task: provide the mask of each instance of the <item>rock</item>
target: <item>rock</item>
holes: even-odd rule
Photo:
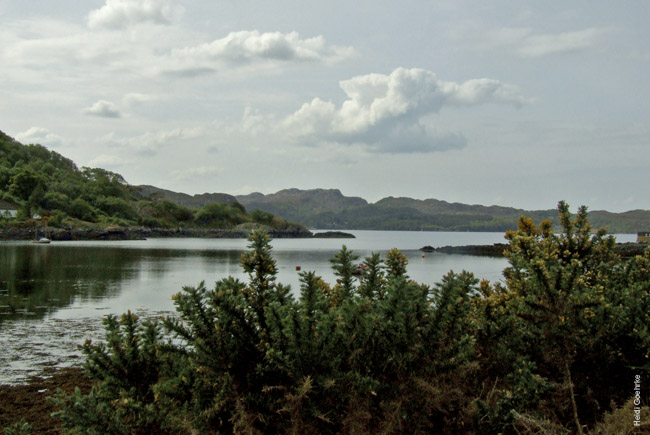
[[[504,256],[504,252],[508,245],[499,243],[498,244],[488,245],[476,245],[454,246],[447,246],[435,248],[427,245],[419,250],[425,252],[437,252],[449,254],[457,254],[466,255],[483,256],[500,257]]]
[[[357,238],[352,234],[339,231],[328,231],[326,232],[316,233],[312,235],[312,238],[345,238],[349,239],[352,238]]]

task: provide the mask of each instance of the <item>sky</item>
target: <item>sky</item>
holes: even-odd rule
[[[231,194],[272,193],[285,188],[330,188],[373,202],[389,196],[535,209],[554,208],[558,201],[613,211],[650,209],[650,4],[647,0],[611,1],[447,0],[357,1],[165,0],[0,0],[0,130],[24,143],[39,143],[75,161],[78,166],[100,167],[122,174],[131,185],[147,184],[184,193],[222,192]]]

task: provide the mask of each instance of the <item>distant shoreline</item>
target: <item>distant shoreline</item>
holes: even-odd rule
[[[453,246],[447,246],[435,248],[428,246],[423,246],[420,250],[424,252],[434,252],[450,254],[496,257],[505,257],[504,253],[508,246],[507,244],[499,243],[491,245],[475,245]],[[638,255],[643,255],[644,251],[650,248],[650,244],[626,242],[627,243],[617,243],[615,248],[617,253],[624,258],[632,257]]]
[[[187,228],[177,229],[133,227],[107,228],[103,229],[93,228],[74,228],[70,229],[52,228],[45,229],[41,227],[36,231],[32,228],[7,228],[0,230],[0,240],[33,240],[39,237],[46,237],[53,241],[94,240],[144,240],[148,238],[204,238],[235,239],[248,238],[250,230],[232,229],[205,229]],[[269,229],[268,233],[273,238],[354,238],[353,234],[335,231],[328,231],[315,234],[308,230],[298,229],[283,230]]]

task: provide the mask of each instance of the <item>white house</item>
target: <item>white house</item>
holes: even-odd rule
[[[17,216],[18,211],[17,207],[3,201],[0,201],[0,217],[5,218],[16,218]]]

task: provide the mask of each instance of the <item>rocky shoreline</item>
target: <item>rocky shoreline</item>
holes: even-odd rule
[[[435,252],[449,254],[498,257],[504,257],[508,244],[498,243],[491,245],[476,245],[454,246],[447,246],[435,248],[431,246],[423,246],[420,250],[424,252]],[[638,255],[642,255],[646,249],[650,248],[650,244],[630,243],[617,243],[616,247],[616,251],[621,257],[626,258],[632,257]]]
[[[70,368],[54,369],[50,368],[45,370],[42,375],[33,377],[23,384],[19,385],[0,385],[0,433],[16,424],[22,417],[31,427],[31,432],[35,434],[59,434],[64,432],[61,420],[52,417],[51,413],[59,409],[47,399],[60,389],[71,395],[76,387],[79,387],[84,394],[88,394],[91,384],[80,368]]]
[[[32,228],[7,228],[0,230],[0,240],[34,240],[39,237],[46,237],[53,241],[94,240],[144,240],[148,238],[247,238],[251,232],[246,229],[190,229],[186,228],[178,229],[133,227],[110,227],[105,229],[91,228],[50,228],[46,230],[40,227],[37,232]],[[270,236],[274,238],[355,238],[352,234],[340,232],[313,233],[305,229],[293,228],[287,230],[267,229]]]
[[[37,232],[39,237],[46,237],[54,241],[89,240],[143,240],[149,238],[247,238],[250,232],[246,230],[200,229],[176,229],[133,227],[114,227],[105,229],[91,228],[71,228],[67,229],[55,228],[49,228],[46,232],[42,228]],[[16,228],[0,230],[0,240],[33,240],[37,238],[34,229]],[[314,235],[308,230],[291,229],[293,230],[268,230],[269,234],[274,238],[310,238]]]

